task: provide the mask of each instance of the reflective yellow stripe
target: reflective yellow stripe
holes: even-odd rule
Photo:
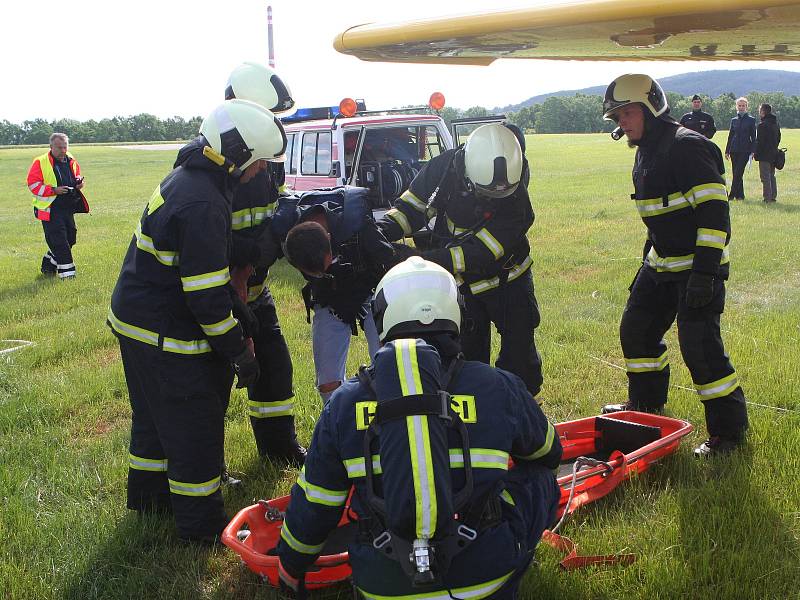
[[[499,277],[494,277],[489,279],[477,281],[470,284],[470,289],[473,294],[478,294],[499,287],[500,283]],[[532,259],[528,255],[523,262],[513,267],[509,272],[508,281],[512,281],[524,274],[532,266]]]
[[[348,478],[366,477],[365,461],[363,457],[359,458],[356,458],[343,460],[343,463],[348,474]],[[372,461],[373,473],[377,475],[382,473],[382,469],[379,455],[372,455]]]
[[[697,246],[705,246],[720,249],[724,249],[727,238],[727,232],[719,230],[704,228],[698,228],[697,232],[696,243]]]
[[[289,416],[293,414],[293,398],[288,400],[268,402],[260,402],[252,400],[248,400],[248,415],[255,418],[271,418],[285,416]]]
[[[304,491],[306,498],[309,502],[330,506],[344,506],[350,489],[342,490],[333,490],[309,483],[305,477],[305,467],[303,467],[297,481],[298,486]]]
[[[136,245],[138,249],[145,251],[154,256],[158,262],[166,266],[176,266],[179,262],[178,253],[174,251],[159,250],[155,247],[153,239],[142,232],[141,227],[141,222],[139,222],[134,233],[137,241]]]
[[[126,323],[117,318],[110,309],[107,318],[113,330],[122,335],[151,345],[158,346],[159,335],[155,332]]]
[[[267,281],[265,277],[265,280],[258,284],[254,286],[249,286],[247,292],[247,302],[250,303],[258,299],[262,294],[264,290],[267,286]]]
[[[667,195],[667,206],[664,206],[663,198],[654,198],[638,200],[635,201],[636,207],[641,217],[645,218],[668,213],[678,210],[691,207],[691,201],[680,192]]]
[[[653,246],[650,250],[646,258],[646,264],[658,272],[680,272],[690,270],[693,264],[694,253],[682,256],[664,257],[660,257]],[[725,264],[729,262],[729,246],[724,246],[720,262],[720,264]]]
[[[500,258],[504,255],[504,249],[503,247],[486,228],[483,228],[475,234],[475,235],[491,252],[496,260]]]
[[[716,183],[710,183],[695,186],[689,190],[688,195],[693,206],[712,200],[719,200],[724,202],[728,202],[727,191],[724,184]]]
[[[456,226],[454,222],[450,218],[449,216],[446,216],[446,221],[448,229],[452,234],[457,235],[465,232],[469,230],[469,228],[465,228]]]
[[[415,498],[415,530],[417,538],[429,538],[433,536],[437,523],[437,506],[428,423],[428,418],[425,414],[406,417],[407,430],[413,477]],[[415,339],[399,339],[394,342],[397,368],[403,396],[422,394],[423,392],[418,366]]]
[[[464,255],[463,250],[460,246],[450,247],[450,251],[453,268],[453,273],[460,273],[466,271],[465,263],[465,259]]]
[[[190,292],[203,290],[227,284],[230,280],[230,276],[228,266],[217,271],[205,273],[197,275],[185,277],[181,277],[182,286],[185,292]]]
[[[524,456],[517,457],[524,460],[536,460],[548,454],[552,448],[553,442],[555,438],[555,429],[553,425],[548,422],[548,427],[545,442],[540,448],[530,455]]]
[[[170,352],[190,355],[207,353],[212,351],[210,344],[207,340],[181,340],[173,338],[165,337],[163,339],[162,350]]]
[[[426,211],[426,203],[421,200],[414,194],[409,190],[407,190],[400,195],[400,200],[406,202],[416,210],[423,213]]]
[[[480,468],[508,470],[509,454],[505,451],[483,448],[470,448],[471,467],[476,468]],[[450,468],[464,468],[463,450],[456,448],[449,448]]]
[[[289,547],[298,552],[311,555],[318,554],[325,544],[313,545],[306,544],[297,540],[290,531],[285,520],[281,528],[281,538]]]
[[[209,496],[216,492],[220,486],[220,475],[208,481],[196,484],[194,483],[180,482],[172,479],[168,479],[170,492],[176,494],[181,495],[198,497],[205,496]]]
[[[505,575],[490,581],[466,587],[407,595],[392,595],[392,596],[373,594],[359,587],[359,591],[369,600],[452,600],[452,598],[460,598],[466,600],[481,600],[497,592],[512,575],[515,571],[511,571]]]
[[[55,199],[57,195],[44,196],[45,186],[57,187],[57,179],[53,167],[50,163],[48,156],[48,152],[34,159],[39,162],[43,178],[43,184],[39,190],[39,193],[34,195],[33,200],[33,207],[44,212],[49,212],[49,207]]]
[[[154,191],[148,203],[147,208],[147,215],[150,215],[157,211],[164,203],[164,199],[160,191],[160,183]]]
[[[510,505],[515,506],[516,504],[513,498],[507,490],[503,490],[500,494],[500,498]]]
[[[405,236],[411,235],[412,229],[406,217],[400,210],[394,208],[387,211],[386,216],[390,218],[396,222],[401,228]]]
[[[654,358],[649,357],[639,358],[625,358],[627,372],[633,373],[652,372],[662,371],[669,363],[666,350],[661,356]]]
[[[251,207],[232,212],[232,230],[240,230],[255,227],[259,225],[269,217],[273,216],[275,209],[275,202],[268,205]]]
[[[216,336],[225,334],[237,325],[237,321],[233,317],[232,312],[228,317],[216,323],[208,325],[204,324],[200,324],[205,334],[211,336]]]
[[[723,397],[731,393],[739,387],[738,377],[735,371],[734,373],[715,381],[705,384],[695,384],[696,390],[702,401]]]
[[[129,466],[131,469],[144,471],[159,472],[166,472],[168,463],[167,459],[156,459],[139,457],[129,452]]]

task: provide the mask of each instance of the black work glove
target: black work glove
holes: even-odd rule
[[[269,220],[259,228],[258,235],[255,241],[259,251],[259,255],[254,267],[269,268],[281,257],[281,247],[279,241],[272,231]]]
[[[279,582],[281,591],[286,595],[297,600],[306,600],[308,596],[305,584],[305,574],[303,573],[296,576],[288,572],[280,559],[278,565]]]
[[[257,335],[259,330],[259,323],[257,318],[252,310],[241,298],[235,291],[231,294],[232,304],[232,313],[234,317],[239,323],[243,331],[243,337],[247,338],[251,338]]]
[[[336,261],[331,263],[326,272],[329,275],[334,278],[344,278],[351,277],[355,271],[354,264]]]
[[[714,294],[714,276],[708,274],[692,271],[687,282],[686,291],[686,303],[689,308],[700,308],[707,305],[712,301]]]
[[[238,380],[235,388],[240,389],[256,383],[260,375],[260,369],[254,353],[248,346],[243,352],[233,358],[233,364]]]
[[[394,251],[394,256],[390,265],[393,266],[402,262],[412,256],[420,256],[420,251],[416,248],[406,244],[393,242],[391,244]]]

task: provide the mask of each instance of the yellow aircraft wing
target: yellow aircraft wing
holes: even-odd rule
[[[334,41],[335,50],[368,61],[486,65],[499,58],[580,60],[800,60],[800,2],[796,0],[573,0],[559,3],[541,3],[525,8],[388,24],[368,24],[352,27],[339,34]]]

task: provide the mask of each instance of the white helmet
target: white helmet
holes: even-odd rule
[[[291,96],[291,92],[274,70],[258,63],[246,62],[235,68],[228,78],[225,93],[225,99],[228,100],[237,98],[254,102],[266,108],[276,114],[282,114],[294,108],[294,101]]]
[[[245,100],[234,99],[226,101],[218,106],[201,124],[200,133],[205,137],[212,149],[237,168],[243,170],[258,160],[283,161],[287,140],[282,124],[270,111],[259,105]]]
[[[459,294],[456,283],[452,275],[442,267],[419,256],[412,256],[388,271],[377,285],[372,303],[372,311],[379,338],[383,342],[398,338],[437,333],[459,334],[461,323],[461,307]]]
[[[495,198],[506,197],[514,193],[520,181],[523,167],[523,159],[521,147],[514,133],[498,122],[481,126],[474,130],[466,141],[464,149],[464,175],[470,186],[480,195]]]
[[[641,103],[655,118],[668,113],[669,109],[666,95],[658,82],[647,75],[641,74],[626,74],[615,79],[608,87],[606,91],[603,106],[605,120],[614,120],[614,114],[617,109],[633,103]]]

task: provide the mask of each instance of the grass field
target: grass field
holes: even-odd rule
[[[174,541],[174,527],[170,521],[139,520],[124,508],[130,411],[117,345],[104,322],[112,290],[136,221],[155,184],[168,172],[175,153],[80,146],[74,150],[86,177],[92,215],[78,217],[77,280],[63,283],[38,276],[44,246],[41,226],[32,216],[25,176],[36,149],[0,149],[0,340],[32,340],[36,345],[0,357],[0,595],[3,599],[90,598],[272,598],[274,593],[243,567],[231,551],[187,548]],[[747,201],[732,203],[732,272],[723,324],[725,342],[751,404],[749,446],[728,461],[697,462],[690,449],[705,438],[703,412],[681,359],[674,329],[667,335],[673,377],[668,414],[690,420],[697,429],[676,455],[570,519],[563,529],[587,553],[635,552],[639,560],[631,567],[561,573],[556,552],[543,546],[537,554],[541,565],[528,573],[523,589],[524,598],[686,598],[745,599],[800,598],[800,267],[797,236],[800,229],[800,165],[790,151],[787,169],[778,174],[779,203],[762,205],[756,164],[746,171]],[[602,403],[625,400],[626,381],[617,334],[618,322],[640,255],[644,229],[629,198],[632,151],[604,135],[543,135],[528,138],[536,222],[531,231],[536,286],[544,320],[536,335],[545,365],[544,409],[554,422],[596,414]],[[257,500],[287,493],[297,473],[259,462],[246,414],[244,393],[233,394],[226,425],[226,452],[230,468],[244,479],[242,487],[224,491],[229,514]],[[308,441],[321,404],[313,386],[309,330],[299,293],[300,278],[283,264],[275,268],[271,285],[294,360],[300,438]],[[367,360],[363,338],[357,339],[349,370]],[[784,145],[800,149],[800,131],[784,131]],[[323,595],[350,597],[345,587]]]

